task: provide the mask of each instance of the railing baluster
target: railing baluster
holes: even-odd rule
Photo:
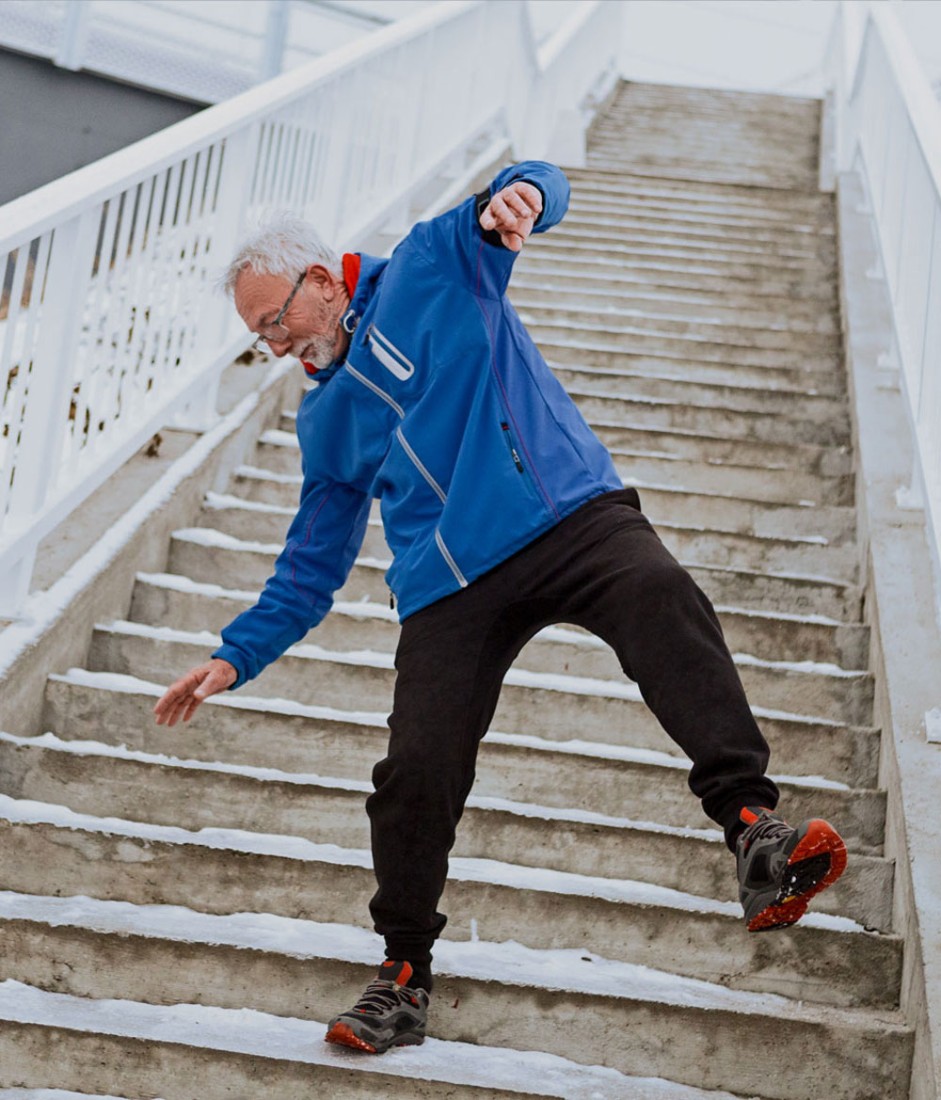
[[[56,229],[43,295],[44,315],[34,360],[29,396],[23,415],[21,457],[11,489],[7,518],[23,524],[42,508],[56,482],[65,441],[67,420],[73,375],[67,368],[80,336],[85,293],[90,279],[100,221],[98,208],[92,208]],[[9,579],[0,593],[0,616],[13,613],[27,593],[36,547],[33,543],[14,561],[3,563]]]

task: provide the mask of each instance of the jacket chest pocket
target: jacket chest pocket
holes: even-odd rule
[[[415,372],[415,364],[379,330],[373,323],[367,331],[367,345],[374,358],[399,381],[408,381]]]

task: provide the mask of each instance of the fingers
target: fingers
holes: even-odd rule
[[[524,182],[516,182],[494,195],[479,219],[483,229],[498,231],[505,247],[516,252],[521,250],[524,240],[529,236],[542,209],[542,196],[537,188]]]
[[[214,657],[210,662],[196,667],[172,684],[153,708],[157,725],[175,726],[181,719],[184,723],[189,721],[200,704],[208,697],[224,690],[233,684],[238,677],[234,666],[223,660]]]

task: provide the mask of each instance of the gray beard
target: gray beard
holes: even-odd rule
[[[335,358],[335,338],[331,336],[318,336],[312,338],[302,350],[303,354],[300,358],[310,363],[318,369],[324,369],[330,366]]]

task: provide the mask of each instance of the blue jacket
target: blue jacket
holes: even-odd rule
[[[543,359],[505,295],[516,255],[479,227],[478,214],[490,196],[515,179],[524,179],[540,189],[545,203],[534,232],[544,232],[560,221],[568,206],[569,188],[564,174],[552,165],[531,160],[503,170],[486,192],[433,219],[415,226],[387,261],[363,255],[351,308],[359,319],[345,360],[316,375],[317,386],[303,398],[296,418],[304,478],[299,508],[271,577],[257,603],[223,630],[223,645],[215,652],[239,671],[235,687],[253,677],[324,618],[350,570],[363,540],[371,499],[379,497],[385,534],[394,559],[386,577],[403,619],[436,600],[463,588],[541,535],[591,497],[623,487],[610,458]]]

